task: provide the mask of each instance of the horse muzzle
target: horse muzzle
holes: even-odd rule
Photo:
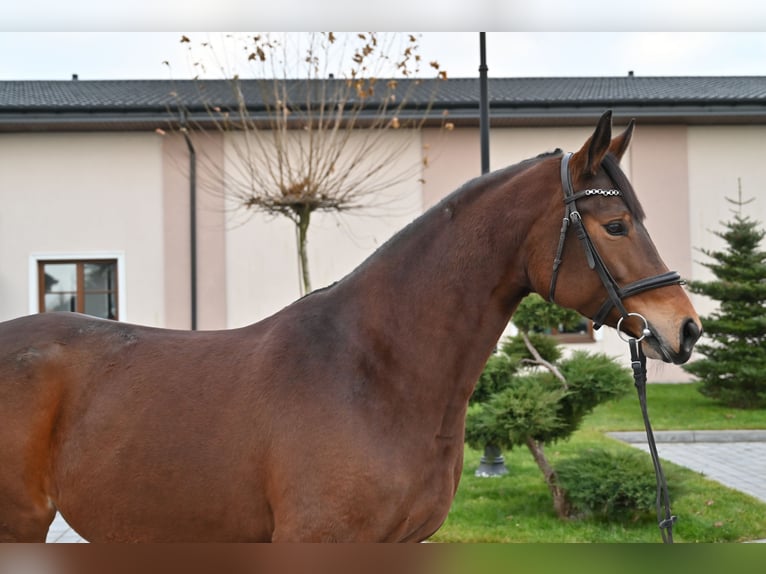
[[[694,346],[702,333],[702,329],[698,322],[691,318],[687,318],[682,322],[678,336],[678,345],[677,349],[658,335],[656,330],[650,326],[651,335],[643,341],[646,355],[651,358],[657,359],[669,363],[678,364],[682,364],[687,362],[691,356]]]

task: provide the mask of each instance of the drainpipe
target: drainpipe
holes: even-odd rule
[[[196,151],[188,132],[185,117],[182,121],[181,131],[185,139],[189,154],[189,187],[190,217],[190,277],[191,307],[190,311],[191,317],[191,330],[197,330],[197,227],[196,218],[197,214],[196,197]]]
[[[480,32],[480,65],[479,69],[480,75],[480,134],[481,156],[481,173],[485,174],[489,172],[489,114],[488,91],[488,82],[487,75],[488,69],[486,61],[486,32]]]

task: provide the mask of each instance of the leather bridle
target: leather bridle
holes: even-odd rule
[[[554,260],[548,300],[555,302],[554,298],[565,241],[569,227],[573,227],[585,253],[589,268],[596,271],[609,295],[593,318],[594,329],[599,329],[604,323],[612,308],[616,307],[624,319],[630,315],[621,301],[629,297],[648,290],[683,283],[678,272],[670,271],[634,282],[620,288],[610,273],[588,234],[577,207],[578,200],[598,195],[605,196],[623,196],[619,189],[589,189],[574,193],[569,170],[569,163],[572,153],[567,153],[561,159],[561,178],[564,198],[565,210],[557,252]],[[619,169],[614,161],[605,161],[603,165],[608,174],[614,181],[613,170]]]
[[[616,307],[622,316],[616,325],[618,336],[629,344],[633,374],[657,482],[656,511],[663,542],[673,543],[672,529],[677,517],[672,515],[667,485],[661,465],[648,415],[646,400],[646,359],[640,343],[645,338],[652,335],[647,320],[639,313],[628,313],[621,300],[646,290],[683,283],[678,272],[670,271],[620,287],[609,272],[588,234],[576,204],[577,200],[597,195],[606,196],[623,196],[619,189],[589,189],[575,193],[573,189],[568,165],[572,154],[568,153],[561,158],[561,177],[564,196],[565,212],[557,251],[554,261],[549,293],[549,300],[553,302],[564,245],[569,227],[573,226],[583,248],[589,267],[597,272],[608,294],[607,298],[593,318],[595,330],[602,326],[612,308]],[[630,316],[634,316],[644,321],[644,327],[641,336],[624,338],[620,330],[621,322]],[[612,181],[617,181],[615,175],[619,169],[615,158],[608,156],[602,164]]]

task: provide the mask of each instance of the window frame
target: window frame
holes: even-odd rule
[[[43,276],[41,273],[42,265],[46,263],[97,263],[109,261],[116,261],[116,274],[117,316],[116,320],[127,321],[127,314],[125,280],[125,258],[123,252],[56,252],[54,253],[32,253],[29,258],[29,314],[35,314],[45,312],[44,299],[45,293]],[[83,287],[78,276],[78,295]]]

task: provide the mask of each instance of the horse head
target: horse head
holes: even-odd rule
[[[643,347],[648,357],[679,364],[687,361],[701,332],[700,320],[681,284],[680,275],[669,270],[659,255],[643,223],[644,213],[630,183],[618,164],[629,146],[634,126],[632,120],[624,132],[612,139],[611,112],[607,111],[601,118],[593,134],[578,151],[561,157],[560,171],[563,191],[557,202],[564,215],[559,241],[548,240],[555,252],[554,263],[543,284],[535,289],[563,306],[575,309],[593,320],[597,329],[602,324],[618,327],[628,335],[638,339],[644,334]]]

